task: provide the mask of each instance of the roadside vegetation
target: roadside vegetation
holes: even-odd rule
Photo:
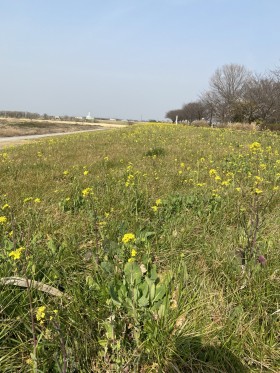
[[[279,266],[280,138],[276,132],[239,131],[228,129],[216,129],[167,124],[146,124],[105,132],[92,132],[42,140],[28,145],[2,150],[0,154],[1,185],[0,190],[0,364],[2,372],[280,372],[279,337]]]

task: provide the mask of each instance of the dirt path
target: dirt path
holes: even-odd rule
[[[17,136],[7,137],[0,137],[0,149],[9,146],[21,145],[30,142],[30,140],[35,140],[40,138],[58,136],[74,134],[88,132],[104,130],[112,129],[112,127],[106,126],[102,127],[100,127],[89,130],[81,130],[68,132],[50,133],[46,134],[28,135]]]

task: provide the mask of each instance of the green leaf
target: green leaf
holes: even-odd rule
[[[138,289],[136,288],[134,288],[133,291],[133,298],[134,302],[137,302],[140,294]]]
[[[100,266],[101,266],[102,269],[106,272],[110,274],[113,272],[114,268],[112,264],[112,263],[105,261],[106,262],[101,262]]]
[[[163,299],[159,301],[154,303],[153,306],[149,309],[153,312],[158,311],[158,310],[163,303],[164,303],[164,299]]]
[[[108,339],[115,339],[114,327],[110,321],[108,322],[104,322],[104,324],[103,324],[106,330],[106,335]]]
[[[125,301],[128,295],[128,292],[126,286],[123,284],[122,284],[118,291],[118,297],[119,301]]]
[[[146,296],[142,296],[138,301],[139,308],[140,307],[147,307],[149,304],[149,298]]]
[[[149,287],[150,297],[151,302],[153,303],[153,299],[154,301],[156,287],[154,283],[151,283],[151,286]]]
[[[99,345],[103,347],[106,347],[108,343],[108,340],[100,340],[102,339],[98,340]]]
[[[110,286],[109,291],[111,298],[114,304],[118,306],[121,306],[121,304],[120,300],[119,300],[117,295],[113,286]]]
[[[166,294],[166,288],[164,284],[159,284],[161,285],[157,285],[156,288],[155,296],[153,300],[153,304],[154,303],[164,298]]]
[[[166,312],[166,304],[164,303],[162,304],[161,304],[158,310],[158,316],[161,318],[165,316]]]
[[[151,280],[156,281],[158,277],[156,269],[156,265],[152,264],[154,265],[151,266],[150,275]]]
[[[53,253],[51,254],[55,254],[57,252],[57,248],[52,238],[48,240],[47,245],[48,249]]]
[[[147,282],[146,281],[144,282],[139,285],[139,289],[141,292],[142,296],[147,297],[148,297],[149,291],[149,286]]]
[[[127,281],[130,285],[137,285],[141,283],[142,277],[142,273],[140,267],[136,262],[128,263],[130,262],[126,263],[124,269],[125,277]]]

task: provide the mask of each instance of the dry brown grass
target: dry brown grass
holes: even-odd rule
[[[79,131],[98,129],[103,127],[108,128],[112,128],[123,127],[125,124],[108,123],[104,122],[100,123],[78,122],[54,120],[32,120],[24,118],[19,119],[13,118],[0,118],[0,137],[12,137],[17,136],[36,135],[54,133],[63,133]]]
[[[232,123],[220,123],[216,125],[215,126],[215,127],[220,128],[228,128],[234,130],[240,130],[251,131],[255,131],[259,130],[259,128],[256,124],[255,122],[250,123],[234,122]]]
[[[243,123],[238,122],[234,123],[229,123],[228,126],[229,128],[237,130],[241,130],[254,131],[258,130],[257,124],[253,122],[251,123]]]

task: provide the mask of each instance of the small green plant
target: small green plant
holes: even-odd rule
[[[154,147],[152,148],[144,154],[146,155],[144,156],[151,157],[158,156],[162,156],[166,154],[166,152],[164,148],[160,147]]]
[[[103,323],[106,339],[101,339],[100,344],[104,347],[104,352],[113,364],[122,365],[122,359],[119,353],[119,347],[121,346],[135,355],[141,355],[146,353],[152,349],[151,345],[156,346],[157,343],[152,330],[157,328],[157,324],[166,317],[169,309],[170,301],[170,286],[172,275],[166,274],[164,278],[160,278],[157,272],[156,265],[152,261],[149,255],[140,255],[137,245],[141,243],[147,246],[147,239],[136,239],[133,233],[128,233],[123,236],[121,249],[122,253],[118,260],[118,268],[109,286],[109,296],[108,303],[111,308],[111,316]],[[105,262],[100,265],[105,269],[114,268],[114,263]]]

